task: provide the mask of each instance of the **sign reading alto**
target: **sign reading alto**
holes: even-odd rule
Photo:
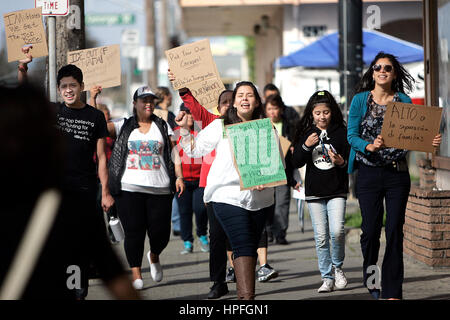
[[[106,46],[87,49],[68,52],[67,57],[67,63],[76,65],[82,70],[84,79],[85,91],[90,89],[93,85],[99,85],[104,88],[118,86],[121,84],[120,45],[111,45],[110,46]]]
[[[222,82],[216,65],[213,59],[210,47],[210,43],[208,39],[204,39],[193,43],[181,46],[165,51],[170,70],[175,75],[176,79],[172,84],[175,90],[185,87],[189,88],[194,96],[203,107],[210,109],[217,106],[218,97],[225,88]]]
[[[59,16],[65,16],[69,14],[69,0],[56,0],[52,1],[48,0],[35,0],[35,7],[41,7],[42,9],[42,15]]]
[[[418,105],[395,102],[389,102],[385,114],[381,134],[387,147],[396,147],[394,148],[434,153],[435,149],[432,145],[433,138],[439,133],[440,123],[443,109],[438,107],[427,107]]]

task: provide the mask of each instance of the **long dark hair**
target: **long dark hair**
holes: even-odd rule
[[[303,136],[314,127],[313,112],[314,109],[317,104],[326,104],[330,108],[331,112],[331,117],[330,126],[336,125],[340,125],[345,126],[345,122],[341,111],[336,101],[331,93],[325,90],[315,92],[310,98],[305,108],[302,118],[298,122],[296,126],[296,130],[293,141],[293,145],[296,145]]]
[[[356,93],[373,90],[375,86],[375,82],[373,78],[373,67],[379,59],[384,58],[389,59],[393,66],[396,77],[392,82],[391,89],[395,92],[400,92],[406,94],[405,89],[410,93],[413,89],[414,79],[399,62],[397,58],[393,55],[380,51],[372,61],[368,69],[363,76],[358,84],[355,89]]]
[[[241,118],[237,114],[237,109],[233,106],[236,96],[239,87],[244,86],[248,86],[252,88],[257,104],[257,106],[253,112],[252,116],[252,120],[260,119],[265,118],[265,114],[262,106],[262,102],[259,94],[257,89],[253,83],[248,81],[242,81],[238,83],[233,91],[232,100],[228,109],[224,116],[220,117],[224,120],[225,125],[237,123],[242,122]]]

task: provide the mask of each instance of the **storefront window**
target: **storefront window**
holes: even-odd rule
[[[450,80],[450,66],[449,59],[450,37],[450,0],[438,0],[438,58],[439,82],[439,105],[443,107],[443,117],[441,123],[441,131],[443,135],[443,139],[440,151],[440,155],[446,157],[450,157]]]

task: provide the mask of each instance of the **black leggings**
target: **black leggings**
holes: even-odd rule
[[[119,216],[125,232],[124,248],[130,268],[137,267],[141,267],[144,250],[145,235],[148,234],[151,252],[158,255],[162,252],[169,242],[171,226],[171,213],[173,194],[163,195],[157,195],[135,192],[122,191],[120,195],[115,198]]]

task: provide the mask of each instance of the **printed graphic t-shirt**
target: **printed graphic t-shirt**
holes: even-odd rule
[[[106,121],[103,112],[102,112],[87,104],[81,109],[68,108],[64,103],[55,104],[57,112],[57,125],[65,137],[66,145],[66,165],[65,163],[66,172],[65,176],[66,182],[66,186],[70,188],[95,189],[97,185],[97,174],[96,165],[93,158],[96,148],[98,139],[108,136]]]
[[[124,173],[122,177],[122,190],[132,192],[141,192],[155,194],[170,194],[170,180],[167,168],[163,158],[164,140],[162,135],[157,125],[152,123],[148,132],[144,133],[140,132],[138,127],[131,132],[128,141],[128,154]],[[123,120],[114,123],[116,132],[120,132],[120,129],[125,121]],[[169,137],[174,134],[169,125],[167,128]]]

